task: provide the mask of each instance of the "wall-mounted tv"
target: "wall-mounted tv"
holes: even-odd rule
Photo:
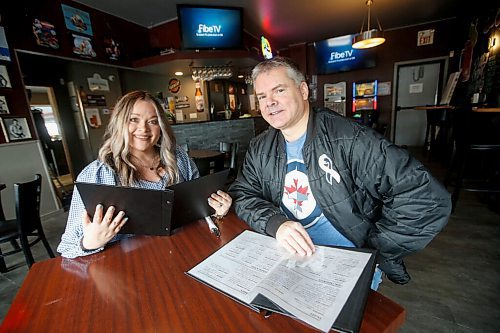
[[[363,50],[352,48],[352,39],[353,35],[346,35],[315,42],[314,44],[316,56],[317,74],[329,74],[339,72],[349,71],[358,69],[376,67],[376,54],[373,49]]]
[[[238,7],[226,7],[204,6],[177,4],[178,20],[181,35],[182,49],[241,49],[243,45],[243,17],[242,8]]]

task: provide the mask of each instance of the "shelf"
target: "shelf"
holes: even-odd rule
[[[211,51],[176,51],[175,53],[164,55],[157,55],[137,60],[132,62],[132,67],[137,68],[160,64],[177,60],[212,59],[248,59],[257,62],[262,61],[261,57],[254,53],[244,50],[215,50]]]

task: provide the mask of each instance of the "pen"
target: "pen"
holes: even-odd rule
[[[214,223],[211,217],[212,216],[207,216],[206,215],[205,220],[207,223],[211,232],[213,233],[218,237],[220,237],[220,232],[218,228]]]

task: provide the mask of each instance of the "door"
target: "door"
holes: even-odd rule
[[[64,209],[68,209],[73,187],[73,178],[71,160],[66,140],[59,116],[57,105],[52,87],[32,86],[27,86],[28,95],[30,104],[31,111],[39,138],[55,191]]]
[[[415,106],[437,105],[438,100],[442,83],[442,78],[445,71],[446,59],[437,59],[435,60],[395,64],[396,81],[395,108],[393,126],[394,130],[393,135],[393,140],[397,145],[416,146],[423,146],[425,141],[426,119],[426,115],[425,111],[414,110]]]

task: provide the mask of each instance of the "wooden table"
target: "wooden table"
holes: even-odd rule
[[[500,113],[500,109],[499,107],[485,108],[474,108],[473,106],[472,110],[473,112],[484,113]]]
[[[224,153],[219,151],[214,150],[196,149],[191,149],[188,151],[188,155],[192,158],[196,159],[205,158],[209,158],[216,157],[222,155],[224,155]]]
[[[223,220],[220,239],[209,232],[205,221],[196,221],[179,229],[171,237],[138,236],[118,243],[97,254],[76,259],[65,259],[60,257],[33,264],[0,328],[1,332],[63,332],[68,330],[79,332],[317,332],[298,321],[276,313],[265,319],[262,313],[258,313],[186,275],[187,271],[248,227],[232,213]],[[370,292],[361,329],[364,333],[379,332],[396,332],[405,321],[405,309],[377,292]]]

